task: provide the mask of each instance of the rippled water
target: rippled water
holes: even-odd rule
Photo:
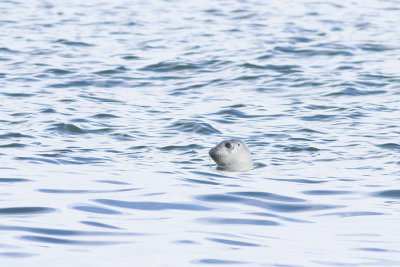
[[[188,266],[209,265],[266,266],[400,266],[400,188],[399,184],[400,120],[400,58],[399,1],[394,1],[242,1],[9,1],[0,2],[0,115],[0,187],[0,262],[5,266]],[[243,173],[218,172],[208,156],[209,149],[225,138],[243,139],[252,150],[256,169]]]

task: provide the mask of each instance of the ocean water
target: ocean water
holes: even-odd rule
[[[185,1],[179,0],[115,1],[34,1],[3,0],[0,6],[0,266],[348,266],[400,266],[400,2],[396,0],[380,1],[299,1]],[[207,153],[210,148],[226,138],[237,138],[246,142],[252,152],[256,169],[241,173],[218,171]]]

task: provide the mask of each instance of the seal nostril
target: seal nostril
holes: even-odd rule
[[[225,143],[225,147],[230,148],[232,147],[231,143],[227,142]]]

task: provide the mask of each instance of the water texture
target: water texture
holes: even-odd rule
[[[0,2],[0,260],[1,266],[359,266],[400,266],[400,72],[400,2],[395,0],[381,1],[251,1],[121,1],[60,1],[29,1],[7,0]],[[239,138],[247,143],[253,154],[256,169],[243,173],[218,172],[208,156],[209,149],[226,138]]]

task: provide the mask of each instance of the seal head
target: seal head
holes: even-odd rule
[[[253,164],[250,151],[246,145],[241,140],[231,140],[227,140],[223,141],[209,151],[210,157],[215,161],[218,166],[218,169],[237,172],[241,171],[245,171],[249,170],[253,168]]]

